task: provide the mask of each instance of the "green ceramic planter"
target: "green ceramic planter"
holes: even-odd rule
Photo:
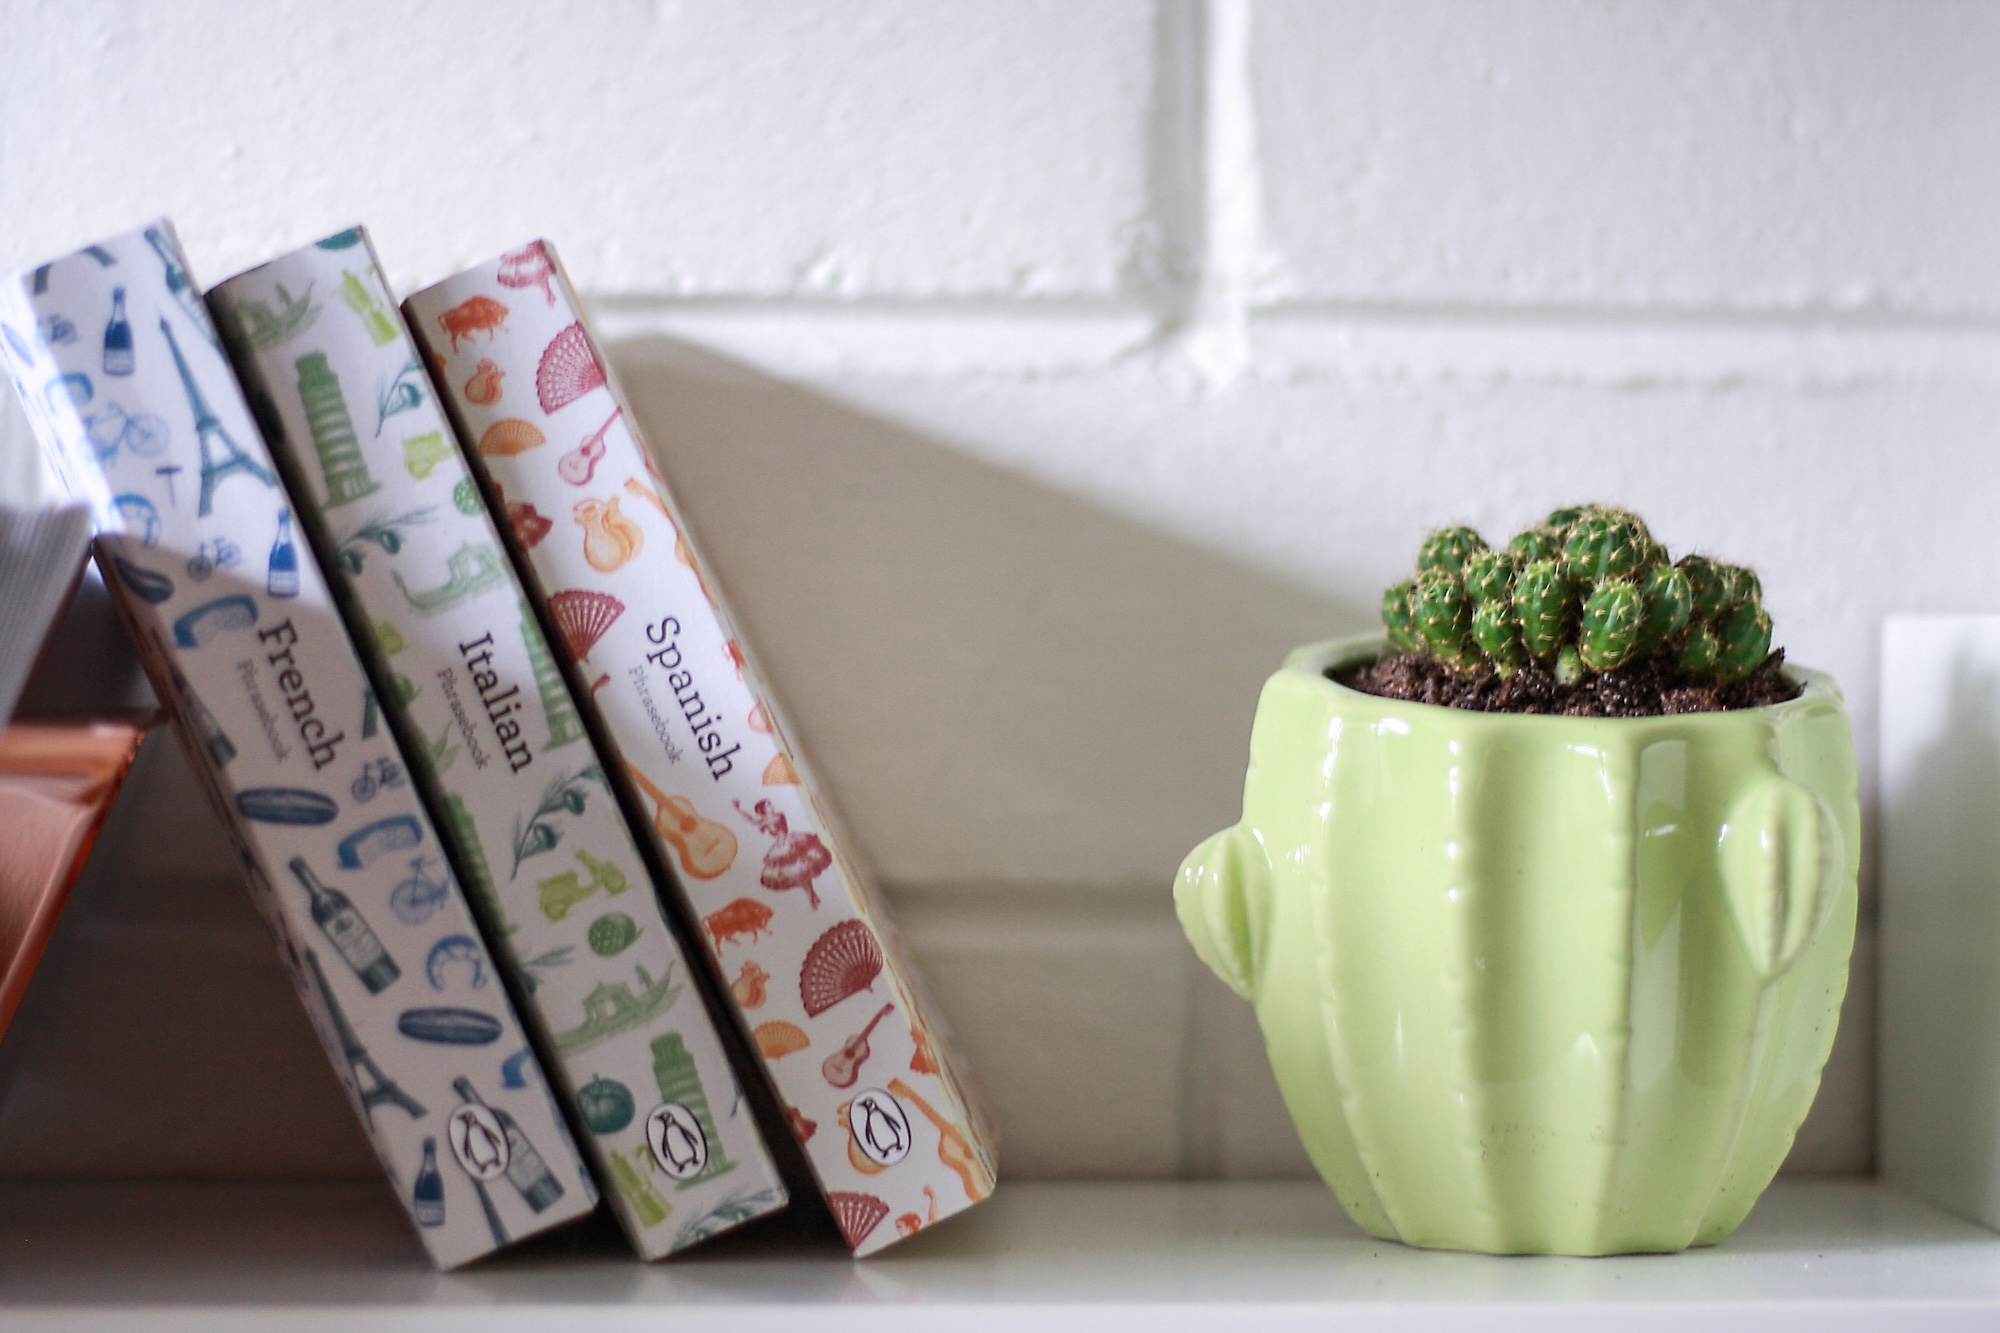
[[[1860,835],[1849,721],[1830,677],[1788,667],[1806,692],[1788,703],[1738,712],[1611,720],[1485,714],[1376,698],[1334,684],[1325,671],[1376,656],[1383,642],[1365,638],[1300,648],[1263,688],[1254,727],[1242,822],[1202,843],[1183,865],[1175,893],[1181,921],[1200,956],[1256,1008],[1279,1085],[1313,1162],[1351,1216],[1371,1234],[1423,1246],[1505,1253],[1601,1254],[1680,1249],[1720,1241],[1738,1225],[1779,1167],[1813,1099],[1834,1035],[1853,939]]]

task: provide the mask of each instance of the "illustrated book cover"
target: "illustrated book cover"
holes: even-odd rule
[[[404,326],[365,231],[357,226],[219,283],[208,299],[352,630],[372,641],[376,681],[467,887],[482,901],[495,959],[516,977],[522,1005],[612,1205],[635,1249],[655,1259],[783,1206],[786,1194],[596,752]]]
[[[592,1210],[596,1195],[424,810],[410,787],[382,781],[405,768],[242,393],[170,225],[162,220],[71,253],[0,285],[0,348],[46,458],[72,497],[90,505],[96,524],[95,554],[128,632],[238,850],[253,897],[277,937],[286,966],[405,1210],[437,1265],[450,1268]]]
[[[404,306],[518,557],[531,574],[555,648],[608,742],[625,797],[672,867],[835,1216],[854,1251],[868,1254],[986,1198],[995,1183],[992,1150],[909,962],[828,818],[689,537],[551,246],[539,240],[413,295]]]

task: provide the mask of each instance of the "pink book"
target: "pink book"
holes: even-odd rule
[[[595,731],[605,737],[639,833],[656,841],[686,900],[834,1215],[857,1255],[875,1251],[986,1198],[994,1184],[993,1150],[913,965],[836,829],[750,660],[550,246],[540,240],[415,294],[404,305],[475,469],[497,511]]]

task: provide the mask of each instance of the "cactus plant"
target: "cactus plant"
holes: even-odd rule
[[[1495,600],[1506,600],[1515,572],[1515,560],[1506,550],[1480,549],[1465,562],[1463,578],[1468,593],[1476,604],[1482,605]]]
[[[1645,611],[1637,651],[1638,656],[1650,656],[1686,626],[1692,612],[1692,592],[1685,572],[1666,562],[1663,553],[1661,558],[1652,564],[1641,589]]]
[[[1414,587],[1414,580],[1405,580],[1386,589],[1383,595],[1380,614],[1390,641],[1400,652],[1415,653],[1422,651],[1422,642],[1414,627],[1412,602]]]
[[[1696,554],[1674,560],[1636,514],[1604,504],[1559,508],[1500,547],[1489,546],[1471,526],[1442,527],[1425,536],[1414,577],[1395,584],[1383,594],[1382,619],[1396,651],[1439,662],[1465,678],[1490,672],[1509,680],[1531,665],[1560,685],[1656,660],[1665,671],[1724,685],[1745,680],[1771,658],[1771,621],[1762,604],[1761,584],[1753,571]]]
[[[1516,579],[1513,604],[1526,651],[1536,659],[1554,659],[1568,633],[1575,596],[1574,586],[1556,559],[1541,559],[1523,567]]]
[[[1450,663],[1466,662],[1475,655],[1470,637],[1471,611],[1462,581],[1456,572],[1435,566],[1418,577],[1412,604],[1416,630],[1429,654]]]
[[[1485,544],[1476,531],[1466,525],[1436,529],[1428,535],[1420,549],[1417,565],[1420,573],[1436,570],[1462,571],[1466,561],[1478,552],[1485,549]]]
[[[1472,634],[1475,644],[1503,677],[1510,676],[1524,664],[1526,657],[1511,602],[1503,598],[1493,598],[1479,603],[1473,615]]]

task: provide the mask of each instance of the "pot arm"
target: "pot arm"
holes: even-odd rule
[[[1744,792],[1731,807],[1718,846],[1723,884],[1740,942],[1756,972],[1767,984],[1786,972],[1816,936],[1834,904],[1846,855],[1838,823],[1817,797],[1805,787],[1773,772]]]
[[[1262,843],[1255,833],[1239,824],[1205,839],[1182,863],[1175,886],[1176,911],[1186,935],[1202,960],[1242,997],[1253,999],[1264,954],[1271,907],[1271,866]]]

